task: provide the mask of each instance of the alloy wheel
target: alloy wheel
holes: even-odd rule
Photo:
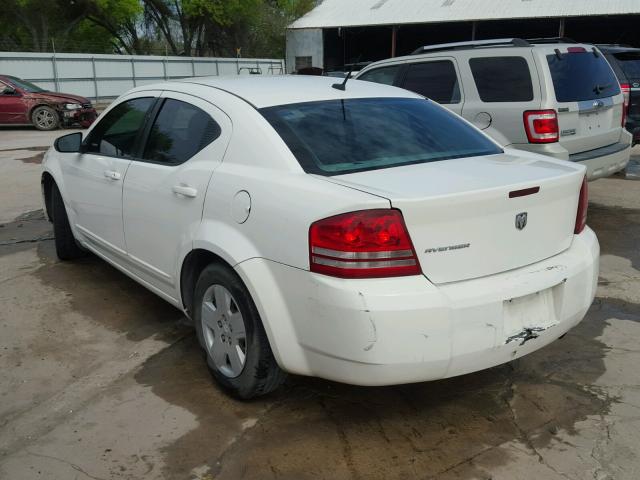
[[[52,128],[55,124],[56,120],[53,113],[47,109],[40,109],[36,114],[35,118],[35,122],[40,128],[47,129]]]
[[[201,318],[205,347],[208,357],[222,374],[229,378],[235,378],[241,374],[245,364],[247,351],[246,330],[244,320],[236,302],[231,293],[223,285],[212,285],[205,292],[201,309]]]

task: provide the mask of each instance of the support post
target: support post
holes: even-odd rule
[[[391,58],[396,57],[397,47],[397,34],[398,28],[395,24],[392,28],[391,50]]]
[[[99,96],[98,85],[96,69],[95,61],[95,57],[91,56],[92,68],[93,80],[94,86],[94,90],[96,102],[98,102]]]
[[[131,62],[132,76],[133,84],[134,88],[137,87],[136,76],[135,62],[133,56],[130,60]]]
[[[559,37],[562,38],[565,36],[565,19],[563,18],[561,18],[559,22]]]
[[[477,23],[478,22],[474,21],[472,23],[472,28],[471,39],[472,41],[476,40],[477,28]]]
[[[52,66],[54,78],[54,83],[56,91],[60,91],[58,74],[57,67],[56,53],[55,44],[54,40],[52,38],[52,49],[53,53],[52,58]]]

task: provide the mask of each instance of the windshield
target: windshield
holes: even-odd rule
[[[452,113],[428,100],[405,98],[371,98],[313,102],[264,108],[261,112],[283,139],[306,172],[324,175],[334,175],[458,158],[502,153],[501,149],[484,135]]]
[[[625,75],[629,80],[634,81],[640,80],[640,52],[627,52],[623,53],[615,54],[615,57],[618,61]]]
[[[46,92],[47,90],[41,88],[27,81],[11,76],[4,77],[9,80],[14,86],[19,88],[29,93],[35,93]]]
[[[596,55],[590,51],[585,52],[563,53],[559,56],[555,54],[547,56],[549,66],[555,90],[556,97],[558,102],[571,102],[589,100],[614,96],[620,93],[619,83],[606,59],[600,54]]]

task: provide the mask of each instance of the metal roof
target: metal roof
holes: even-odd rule
[[[323,0],[321,4],[291,25],[291,29],[384,25],[392,25],[502,19],[567,17],[601,15],[640,14],[640,0]]]

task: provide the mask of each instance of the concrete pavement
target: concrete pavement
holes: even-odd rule
[[[293,376],[277,394],[245,404],[230,399],[211,382],[192,332],[181,313],[94,256],[65,264],[56,260],[50,227],[40,211],[38,157],[55,136],[28,130],[0,130],[0,395],[0,479],[112,479],[317,479],[560,479],[635,480],[640,477],[640,346],[640,181],[616,177],[590,183],[589,225],[597,232],[602,246],[601,273],[597,298],[586,319],[563,339],[536,353],[511,364],[444,381],[385,388],[355,387]]]

